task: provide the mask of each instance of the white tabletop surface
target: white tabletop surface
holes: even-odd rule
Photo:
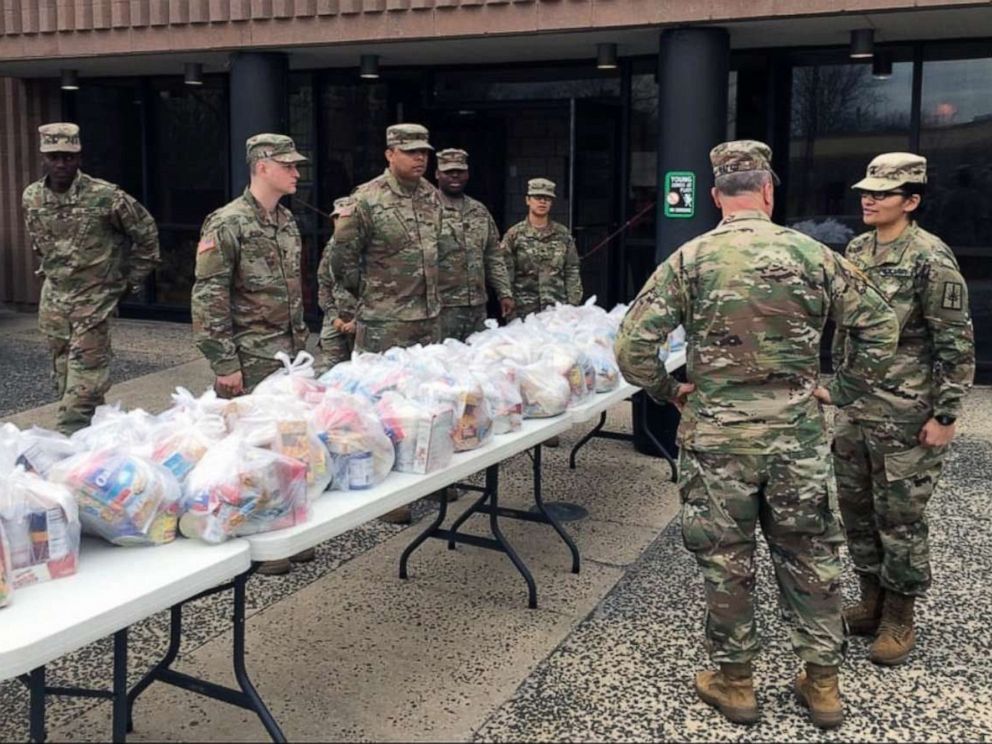
[[[94,538],[83,538],[78,571],[74,575],[15,590],[10,604],[0,609],[0,681],[34,669],[92,642],[97,641],[171,606],[224,582],[249,569],[250,563],[248,544],[242,539],[218,545],[208,545],[199,541],[180,538],[166,545],[151,547],[118,547]]]
[[[312,505],[311,517],[307,522],[293,527],[246,537],[251,546],[252,561],[276,560],[288,557],[343,533],[390,511],[459,481],[492,465],[507,459],[569,429],[573,423],[569,412],[553,418],[525,420],[520,431],[493,437],[481,448],[455,454],[447,467],[424,475],[392,472],[376,487],[366,490],[325,492]]]

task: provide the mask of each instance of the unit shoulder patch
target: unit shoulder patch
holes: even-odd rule
[[[944,309],[957,310],[963,310],[963,302],[964,292],[962,284],[958,282],[945,281],[943,284],[943,291],[941,307]]]

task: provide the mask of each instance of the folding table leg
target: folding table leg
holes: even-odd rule
[[[127,681],[127,646],[128,632],[126,628],[114,633],[113,689],[112,716],[112,741],[117,742],[125,742],[128,729],[129,711]]]
[[[533,461],[534,493],[535,503],[540,512],[565,543],[571,552],[572,560],[571,573],[576,574],[580,573],[580,553],[574,541],[554,517],[546,508],[543,500],[542,487],[542,449],[539,444],[534,450]]]
[[[247,673],[245,662],[245,642],[246,586],[251,570],[240,575],[234,579],[234,632],[233,657],[235,677],[251,707],[257,714],[273,742],[286,742],[285,736],[256,690]]]
[[[406,547],[401,555],[399,569],[399,578],[404,579],[408,579],[408,573],[407,568],[410,555],[424,542],[429,538],[435,535],[446,518],[447,510],[447,501],[445,497],[438,498],[439,508],[437,515],[432,523]]]
[[[576,469],[576,456],[580,449],[583,447],[603,429],[606,423],[607,417],[607,412],[601,412],[599,421],[594,428],[581,438],[573,447],[569,456],[569,465],[570,469]]]
[[[528,587],[528,608],[537,609],[537,593],[535,580],[526,565],[503,535],[498,522],[500,508],[498,502],[498,464],[486,469],[486,489],[490,494],[490,529],[495,539],[514,565],[524,578]],[[540,452],[540,444],[536,449]]]
[[[168,669],[177,657],[181,644],[182,618],[182,604],[171,606],[170,613],[170,639],[169,646],[165,655],[161,661],[141,679],[127,695],[127,725],[126,729],[128,733],[133,732],[133,707],[137,697],[157,679],[161,676],[161,672]]]
[[[39,744],[46,741],[45,719],[46,695],[45,667],[43,666],[30,671],[28,683],[30,696],[29,709],[29,736],[31,741]]]

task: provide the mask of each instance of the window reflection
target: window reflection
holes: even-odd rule
[[[891,79],[879,80],[873,79],[870,64],[852,64],[796,66],[793,70],[788,189],[786,196],[788,221],[791,226],[837,248],[843,248],[851,238],[863,231],[857,194],[849,187],[863,176],[868,163],[877,153],[908,150],[911,112],[912,62],[894,63]]]

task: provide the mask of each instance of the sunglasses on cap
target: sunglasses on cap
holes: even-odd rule
[[[901,196],[905,197],[910,195],[907,192],[899,190],[883,191],[873,191],[861,190],[860,194],[862,198],[869,197],[875,201],[881,201],[891,196]]]

